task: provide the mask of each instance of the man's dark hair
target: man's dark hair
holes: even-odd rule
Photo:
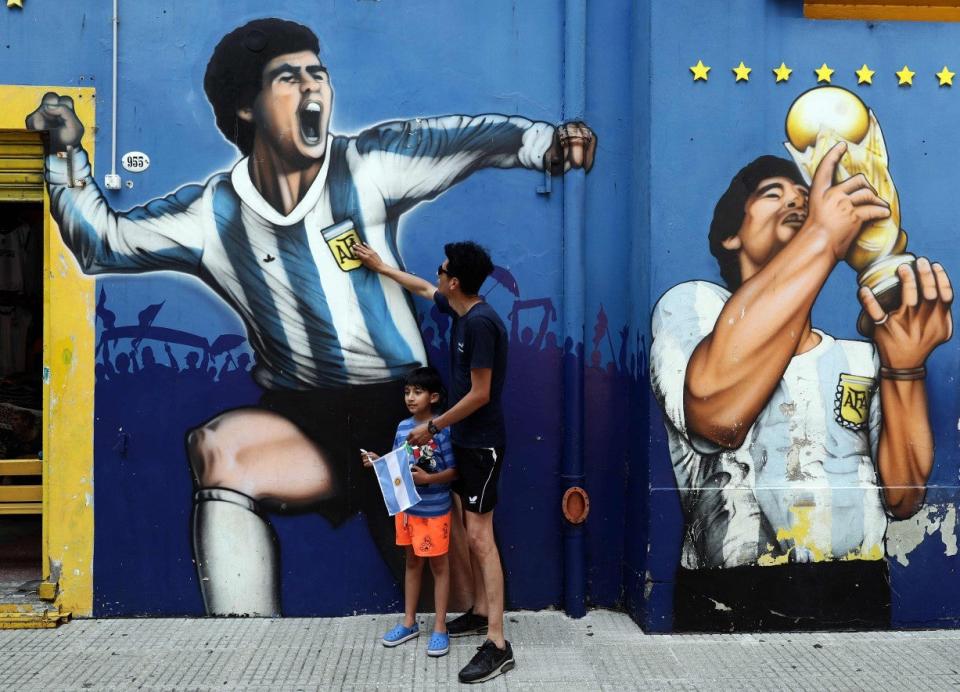
[[[435,393],[439,395],[440,399],[435,406],[441,405],[445,394],[444,387],[439,372],[434,368],[430,366],[416,368],[405,375],[404,386],[418,387],[431,394]]]
[[[237,110],[252,106],[262,87],[263,69],[269,61],[280,55],[304,51],[319,54],[319,40],[310,29],[298,23],[274,18],[266,18],[252,21],[232,31],[221,39],[208,62],[204,79],[204,90],[214,110],[217,125],[225,137],[236,145],[244,155],[249,155],[253,147],[255,125],[238,118]]]
[[[789,160],[765,154],[742,168],[732,179],[727,189],[716,204],[709,232],[709,244],[711,253],[718,261],[721,275],[729,290],[735,291],[742,282],[737,251],[725,249],[722,243],[739,232],[744,220],[746,203],[751,194],[755,192],[760,182],[767,178],[785,177],[800,185],[807,185],[795,163]]]
[[[450,278],[456,277],[459,281],[461,289],[465,295],[472,296],[477,294],[484,281],[493,271],[493,264],[488,252],[481,246],[471,241],[449,243],[444,246],[444,251],[448,261],[447,273]]]

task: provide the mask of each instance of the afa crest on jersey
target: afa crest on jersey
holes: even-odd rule
[[[865,428],[868,422],[870,403],[875,387],[875,382],[873,378],[841,373],[837,385],[834,410],[836,422],[845,428],[852,430],[861,430]]]
[[[323,230],[322,234],[340,269],[345,272],[359,268],[362,264],[358,258],[353,254],[352,247],[362,241],[352,220],[348,219]]]

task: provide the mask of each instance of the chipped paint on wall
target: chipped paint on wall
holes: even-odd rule
[[[944,547],[944,554],[949,557],[957,554],[958,550],[956,527],[957,512],[955,504],[949,503],[941,506],[931,505],[925,506],[911,518],[890,523],[887,530],[886,543],[886,554],[904,567],[910,564],[909,555],[921,545],[928,537],[939,533],[939,537]]]

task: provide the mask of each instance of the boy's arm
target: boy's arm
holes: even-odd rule
[[[427,482],[432,484],[437,483],[449,483],[457,479],[458,473],[456,468],[450,468],[442,471],[426,475],[428,479]]]
[[[355,256],[370,270],[383,275],[395,281],[415,295],[428,299],[432,299],[437,288],[426,280],[386,264],[374,250],[364,243],[352,245],[352,250]]]

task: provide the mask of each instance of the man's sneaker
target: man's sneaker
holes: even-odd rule
[[[486,681],[510,670],[515,666],[511,644],[506,640],[504,649],[498,649],[492,641],[486,640],[468,664],[459,672],[459,682],[464,683],[477,683]]]
[[[412,627],[405,627],[402,623],[397,625],[385,634],[382,639],[382,644],[386,647],[392,648],[418,636],[419,632],[418,624],[414,623]]]
[[[474,614],[472,606],[468,611],[446,623],[448,633],[450,637],[459,637],[478,634],[486,634],[488,630],[488,617]]]
[[[428,643],[427,655],[431,657],[438,657],[446,655],[449,650],[449,637],[447,633],[433,632]]]

